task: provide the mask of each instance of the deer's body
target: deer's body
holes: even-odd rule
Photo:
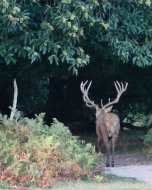
[[[121,82],[120,84],[118,81],[114,82],[115,87],[117,91],[117,98],[112,101],[109,100],[107,104],[103,105],[102,100],[101,101],[101,107],[100,107],[92,101],[90,99],[88,96],[88,92],[91,85],[91,81],[89,84],[87,88],[86,89],[87,80],[84,84],[83,81],[80,86],[81,91],[83,94],[83,99],[86,104],[86,106],[90,107],[95,108],[96,112],[96,132],[98,139],[98,151],[101,151],[101,145],[102,141],[103,141],[106,147],[107,153],[107,161],[106,166],[109,167],[110,165],[110,155],[112,151],[112,160],[111,164],[114,168],[114,156],[115,144],[117,140],[119,134],[120,128],[120,120],[118,116],[115,114],[110,112],[112,111],[113,105],[114,104],[118,103],[120,96],[126,91],[128,84],[127,82],[125,85]]]
[[[107,153],[107,161],[106,165],[107,167],[110,166],[110,154],[112,150],[112,166],[114,166],[114,152],[116,141],[117,141],[120,129],[120,120],[118,116],[116,114],[112,113],[107,113],[103,114],[100,114],[96,119],[96,132],[98,139],[98,150],[100,153],[101,149],[101,144],[103,141],[106,147]]]

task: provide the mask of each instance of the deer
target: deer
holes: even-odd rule
[[[97,103],[96,105],[92,99],[91,101],[88,95],[88,92],[91,86],[92,82],[92,80],[88,85],[88,81],[84,82],[82,81],[80,85],[80,89],[83,95],[83,100],[88,108],[89,107],[96,109],[95,110],[95,114],[96,122],[95,120],[96,126],[96,131],[98,148],[98,152],[101,152],[101,148],[102,142],[105,144],[107,155],[106,167],[110,167],[110,166],[114,167],[114,159],[115,145],[119,135],[120,129],[120,119],[118,115],[114,113],[111,112],[112,109],[114,104],[118,103],[120,98],[123,93],[127,90],[128,84],[126,81],[124,85],[122,82],[115,81],[114,84],[115,88],[116,88],[117,94],[116,98],[112,101],[111,102],[110,97],[107,104],[103,105],[103,102],[101,98],[101,105],[100,107]],[[110,157],[112,153],[112,157],[111,166],[110,163]]]

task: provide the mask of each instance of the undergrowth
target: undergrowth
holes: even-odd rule
[[[146,149],[145,150],[148,154],[152,155],[152,129],[150,129],[147,133],[144,138],[144,144],[146,145]]]
[[[28,186],[35,183],[39,187],[48,187],[54,183],[60,181],[64,181],[70,179],[80,179],[86,176],[90,176],[93,170],[99,162],[99,155],[95,152],[95,148],[90,144],[85,144],[84,141],[79,140],[78,137],[73,136],[67,127],[62,123],[54,119],[50,127],[44,123],[44,113],[35,116],[35,118],[31,119],[22,116],[21,112],[17,112],[15,116],[14,120],[10,121],[10,119],[6,116],[0,115],[0,181],[9,183],[12,185]]]

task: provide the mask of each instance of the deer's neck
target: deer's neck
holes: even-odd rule
[[[100,115],[96,115],[96,127],[102,126],[104,122],[104,118],[106,114],[98,114]]]
[[[105,115],[109,114],[107,113],[100,113],[96,115],[96,120],[98,120],[101,119],[99,120],[104,119]]]

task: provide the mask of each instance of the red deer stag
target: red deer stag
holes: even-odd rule
[[[83,99],[86,104],[87,107],[90,107],[95,108],[96,112],[96,132],[98,139],[98,151],[101,151],[101,147],[102,139],[106,147],[107,153],[107,159],[106,166],[109,167],[110,167],[110,155],[112,150],[112,159],[111,166],[114,167],[114,154],[115,144],[119,134],[120,128],[120,121],[119,116],[114,113],[109,112],[111,111],[113,106],[111,105],[118,103],[121,96],[126,90],[128,85],[127,81],[124,86],[123,82],[119,83],[118,81],[114,82],[115,87],[117,92],[117,98],[112,101],[110,101],[110,97],[107,104],[103,105],[102,100],[101,101],[101,107],[98,106],[100,105],[95,104],[88,96],[88,92],[92,83],[91,81],[87,87],[88,80],[84,83],[85,82],[81,82],[80,88],[83,95]]]

